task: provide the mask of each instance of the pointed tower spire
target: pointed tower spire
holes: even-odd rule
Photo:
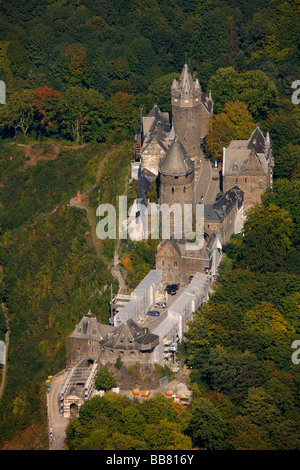
[[[177,135],[176,134],[174,141],[168,150],[162,161],[160,162],[159,167],[160,172],[165,175],[174,176],[180,176],[190,174],[194,169],[194,162],[187,156],[186,152],[181,143]]]

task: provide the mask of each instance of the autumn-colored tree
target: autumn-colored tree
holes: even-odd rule
[[[121,262],[123,266],[127,269],[131,270],[133,268],[132,264],[132,260],[131,259],[130,254],[127,254],[125,255],[121,258]]]
[[[240,101],[238,101],[225,103],[224,110],[222,113],[214,115],[209,124],[209,132],[206,140],[209,153],[215,159],[221,159],[223,151],[223,147],[226,147],[233,140],[248,139],[255,127],[255,124],[250,113],[247,108],[246,104]]]
[[[38,111],[39,115],[41,119],[41,127],[47,130],[56,128],[56,124],[55,120],[58,109],[57,105],[60,98],[60,92],[46,86],[45,87],[36,89],[35,92],[35,105]]]
[[[273,332],[274,334],[283,332],[284,333],[288,331],[293,331],[292,326],[285,320],[277,309],[269,302],[262,302],[246,312],[244,318],[243,322],[245,327],[257,332],[267,332],[265,331]]]

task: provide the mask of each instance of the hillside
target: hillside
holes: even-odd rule
[[[112,192],[122,190],[122,175],[129,169],[132,145],[125,143],[114,148],[101,144],[89,146],[77,150],[61,149],[55,159],[41,160],[35,165],[23,166],[27,161],[28,149],[2,145],[1,223],[2,230],[0,254],[1,262],[1,294],[11,326],[7,384],[1,402],[1,442],[20,429],[33,422],[40,426],[45,419],[44,387],[45,379],[65,367],[65,339],[85,312],[91,309],[98,317],[100,321],[107,322],[109,317],[110,282],[116,290],[118,285],[110,270],[112,257],[99,258],[91,242],[91,230],[84,212],[69,206],[69,199],[75,195],[78,189],[83,190],[95,183],[95,190],[90,192],[91,213],[96,217],[97,191],[101,188],[103,200],[110,200]],[[120,175],[119,184],[111,185],[111,176],[116,170]],[[7,325],[2,310],[1,315],[1,340]],[[39,148],[42,156],[53,147],[44,145]],[[101,182],[95,178],[101,168]],[[12,156],[7,166],[7,152]],[[36,155],[36,148],[31,152]]]
[[[240,139],[240,128],[250,129],[257,121],[263,132],[270,131],[275,159],[273,188],[267,188],[260,204],[247,217],[244,236],[234,236],[225,247],[219,277],[209,301],[198,310],[179,352],[179,359],[192,369],[190,380],[195,399],[191,408],[182,412],[159,397],[147,406],[136,407],[132,401],[109,397],[86,405],[79,420],[68,429],[69,448],[123,450],[186,445],[188,449],[299,450],[299,404],[300,366],[292,361],[293,341],[299,340],[299,230],[300,108],[292,100],[293,82],[300,79],[300,0],[76,0],[13,0],[0,3],[0,79],[6,83],[6,104],[0,106],[0,337],[3,341],[9,324],[9,349],[5,389],[0,401],[0,449],[47,449],[45,393],[45,378],[65,368],[65,339],[89,308],[101,322],[108,323],[109,314],[110,286],[117,292],[118,283],[113,270],[116,248],[115,240],[97,240],[97,251],[91,235],[97,223],[96,210],[99,201],[113,203],[119,195],[127,193],[131,202],[136,194],[136,185],[127,185],[136,134],[141,128],[140,117],[150,111],[155,103],[164,111],[170,111],[170,88],[173,78],[177,78],[186,59],[205,92],[211,91],[214,102],[213,125],[207,137],[206,150],[211,158],[220,158],[220,150],[232,139]],[[154,263],[156,244],[150,241],[136,244],[128,240],[117,245],[124,277],[129,290],[135,287]],[[80,189],[88,214],[68,205]],[[159,444],[155,442],[165,425],[167,430]],[[147,428],[145,440],[137,437]],[[1,365],[0,380],[5,371]]]

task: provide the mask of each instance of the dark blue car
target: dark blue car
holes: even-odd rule
[[[158,316],[161,314],[157,311],[153,310],[154,311],[148,311],[147,315],[154,316]]]

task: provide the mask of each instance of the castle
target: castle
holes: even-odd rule
[[[192,219],[194,223],[194,207],[201,202],[204,229],[202,243],[194,249],[189,249],[185,233],[181,230],[183,219],[176,219],[176,211],[170,213],[170,237],[163,237],[161,232],[156,255],[156,268],[150,272],[116,312],[110,325],[101,325],[91,313],[84,317],[69,337],[67,343],[69,374],[61,395],[65,404],[82,401],[92,393],[91,383],[99,365],[114,364],[119,356],[125,365],[136,363],[151,367],[154,363],[172,365],[178,342],[182,341],[188,324],[197,308],[208,299],[209,287],[217,272],[223,246],[233,234],[241,232],[246,213],[260,198],[265,189],[272,184],[272,171],[274,162],[269,132],[265,137],[257,125],[248,140],[233,141],[224,150],[221,168],[212,164],[203,151],[203,145],[208,129],[208,124],[213,114],[213,100],[210,92],[208,97],[203,93],[198,79],[193,79],[186,62],[179,79],[171,84],[171,97],[172,111],[170,115],[163,112],[155,105],[148,115],[142,118],[141,132],[136,137],[135,160],[132,164],[132,178],[139,180],[137,202],[147,207],[149,203],[148,195],[154,181],[158,186],[158,207],[174,205],[184,211],[187,204],[192,207]],[[154,319],[147,317],[146,312],[160,299],[167,300],[167,309]],[[180,283],[180,291],[173,300],[164,292],[164,285]],[[71,377],[82,376],[88,365],[92,365],[84,381],[79,384]]]
[[[176,218],[175,210],[170,213],[170,237],[166,240],[162,234],[156,257],[156,267],[162,270],[164,283],[188,282],[195,272],[201,272],[215,276],[223,245],[228,242],[232,234],[241,232],[247,211],[256,203],[260,202],[260,198],[265,189],[272,184],[272,173],[274,162],[269,132],[265,137],[257,125],[249,139],[233,141],[225,148],[220,168],[213,167],[206,157],[203,148],[209,122],[213,114],[213,102],[211,94],[205,96],[197,79],[193,79],[186,62],[178,81],[174,80],[171,86],[171,97],[172,111],[170,117],[155,105],[148,115],[142,118],[142,131],[135,139],[140,142],[140,149],[137,158],[139,165],[138,177],[140,181],[138,196],[140,203],[149,205],[148,195],[152,182],[157,181],[159,205],[180,206],[182,215],[187,204],[203,203],[204,219],[204,242],[199,250],[187,250],[184,236],[177,236],[177,232],[183,233],[182,220]],[[207,168],[210,174],[203,175]]]

